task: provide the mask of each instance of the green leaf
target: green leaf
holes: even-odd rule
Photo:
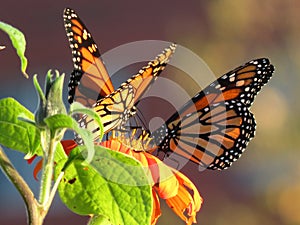
[[[58,161],[64,160],[66,161],[68,157],[65,152],[60,142],[59,142],[56,147],[54,159],[55,162],[60,162]]]
[[[45,111],[46,105],[46,98],[44,93],[37,79],[37,75],[35,74],[33,78],[33,83],[37,93],[38,97],[38,103],[37,108],[35,112],[35,121],[38,127],[42,127],[45,126],[44,118],[46,118],[46,109]],[[47,80],[47,75],[46,78]]]
[[[25,77],[28,78],[28,74],[26,73],[27,63],[27,59],[24,54],[25,54],[26,44],[25,36],[24,35],[21,31],[16,28],[15,28],[10,25],[0,21],[0,29],[7,33],[12,42],[13,45],[16,50],[19,57],[21,61],[21,70]]]
[[[147,177],[141,164],[133,158],[118,152],[113,151],[99,146],[95,146],[96,152],[91,164],[87,164],[80,156],[72,161],[65,171],[65,175],[59,186],[59,193],[62,200],[73,212],[82,215],[102,215],[108,218],[111,223],[115,225],[131,225],[150,224],[152,209],[152,197],[151,186],[147,184]],[[64,166],[64,162],[58,163],[57,172]]]
[[[95,151],[94,149],[93,138],[93,133],[90,131],[79,127],[79,126],[76,120],[74,120],[71,116],[63,114],[58,114],[45,118],[44,121],[50,129],[51,130],[53,135],[57,135],[55,131],[62,129],[71,129],[73,130],[80,135],[84,142],[88,150],[88,154],[86,159],[89,163],[91,161]]]
[[[28,110],[13,98],[0,99],[0,144],[14,150],[20,151],[26,154],[32,155],[36,154],[41,155],[42,151],[40,145],[40,133],[38,129],[33,125],[18,118],[21,115],[27,119],[34,120],[34,115]]]

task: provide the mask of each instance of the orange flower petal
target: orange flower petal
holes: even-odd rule
[[[27,163],[30,164],[32,163],[37,156],[38,155],[35,155],[33,156],[29,159],[27,159]]]
[[[175,174],[180,183],[182,182],[182,184],[186,186],[188,188],[193,191],[193,197],[195,204],[195,210],[198,211],[200,210],[203,200],[198,190],[195,185],[191,182],[189,178],[184,175],[184,174],[178,172]]]
[[[159,199],[155,191],[152,189],[153,205],[152,216],[151,221],[151,225],[155,225],[157,221],[157,220],[161,215],[160,204]]]
[[[38,180],[37,175],[38,177],[38,173],[42,170],[43,163],[43,159],[41,159],[36,165],[34,169],[33,174],[35,180]]]
[[[172,197],[176,195],[177,193],[178,188],[179,184],[171,169],[161,161],[161,160],[154,156],[146,152],[139,152],[135,153],[138,154],[142,155],[147,158],[148,162],[148,170],[150,170],[156,190],[160,198],[164,199]]]
[[[185,221],[187,225],[189,225],[193,223],[196,223],[196,213],[200,210],[202,202],[202,199],[196,187],[195,186],[186,176],[179,172],[176,172],[175,175],[178,180],[180,185],[179,184],[178,194],[175,196],[171,198],[166,199],[166,202],[171,209],[183,220]],[[193,192],[193,197],[190,193],[189,190]]]
[[[170,167],[169,167],[160,161],[159,166],[159,181],[155,187],[155,188],[158,193],[159,197],[163,199],[167,199],[176,196],[178,193],[179,183],[176,177]]]
[[[73,140],[62,140],[61,143],[66,154],[69,155],[73,148],[74,149],[77,145],[77,143]]]

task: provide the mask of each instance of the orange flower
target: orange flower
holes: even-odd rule
[[[149,181],[152,186],[153,206],[151,224],[155,225],[161,214],[160,204],[158,196],[163,199],[165,199],[168,206],[188,225],[196,222],[196,214],[200,209],[202,203],[202,199],[195,185],[184,175],[178,171],[169,167],[156,157],[144,151],[137,151],[132,147],[126,145],[117,138],[113,138],[113,139],[99,143],[95,143],[115,151],[121,152],[131,156],[140,161],[149,177]],[[63,141],[62,143],[65,149],[71,150],[70,148],[74,147],[74,142],[67,142]]]

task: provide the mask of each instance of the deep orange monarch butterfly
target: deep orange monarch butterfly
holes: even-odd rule
[[[98,49],[90,33],[73,9],[66,8],[64,12],[64,20],[66,32],[68,37],[73,56],[74,70],[71,75],[69,85],[69,103],[75,101],[79,102],[88,107],[93,107],[97,113],[101,116],[104,127],[104,134],[126,122],[129,118],[135,114],[135,106],[138,102],[140,98],[165,67],[170,57],[175,51],[176,45],[172,44],[167,48],[152,61],[151,61],[139,71],[139,73],[133,76],[121,85],[121,87],[115,91]],[[93,120],[85,115],[78,115],[76,118],[82,127],[92,130],[96,133],[99,129],[93,122]],[[94,138],[97,139],[97,133]]]
[[[69,103],[72,103],[74,100],[83,104],[83,105],[91,107],[95,103],[97,99],[102,98],[110,94],[114,91],[114,88],[101,57],[100,53],[90,33],[73,9],[66,8],[63,15],[65,28],[72,52],[74,68],[69,81]]]
[[[249,62],[225,74],[212,83],[202,91],[197,94],[189,101],[177,112],[172,115],[160,128],[151,133],[152,140],[159,151],[166,153],[165,157],[179,156],[198,164],[204,168],[215,169],[224,169],[228,167],[241,156],[248,143],[255,136],[256,123],[253,114],[248,110],[253,102],[255,97],[263,86],[268,82],[272,75],[274,68],[266,58],[261,58]]]

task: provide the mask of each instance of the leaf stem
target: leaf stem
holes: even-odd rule
[[[17,189],[24,200],[25,203],[28,216],[28,221],[30,225],[38,225],[42,224],[40,220],[39,213],[39,205],[35,198],[33,193],[28,185],[22,177],[14,167],[2,148],[0,146],[0,165],[3,171],[9,179]]]
[[[64,172],[62,171],[57,178],[54,184],[50,194],[48,202],[46,206],[46,208],[50,208],[50,206],[54,198],[58,187],[60,182],[64,175]]]

